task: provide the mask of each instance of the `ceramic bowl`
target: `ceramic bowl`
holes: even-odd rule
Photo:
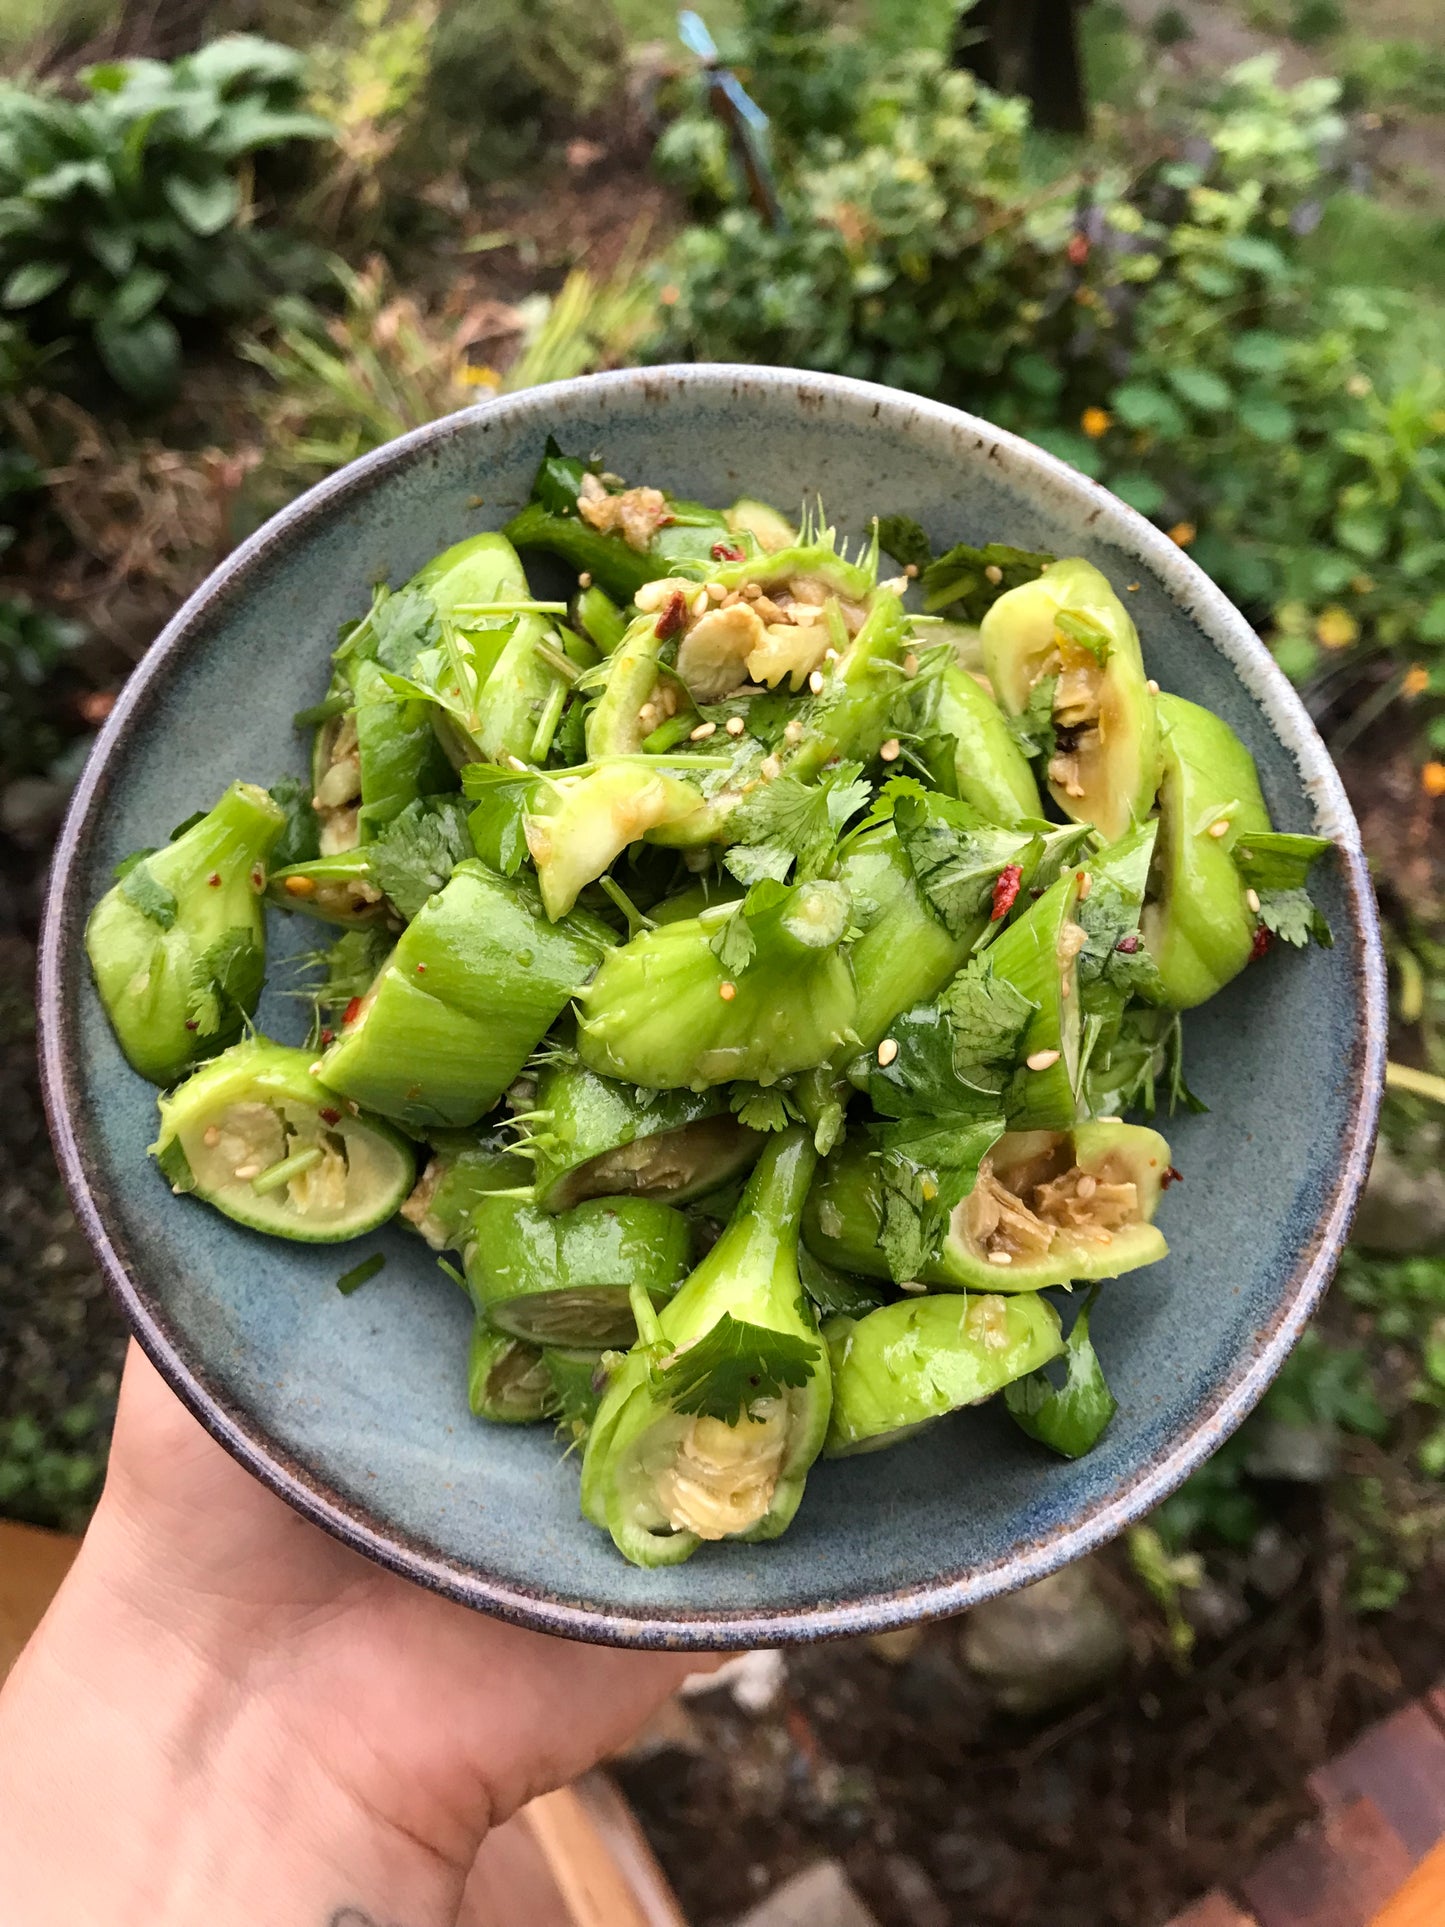
[[[1300,703],[1248,625],[1179,549],[1137,514],[1060,462],[982,421],[919,398],[836,377],[714,365],[615,373],[530,391],[451,416],[354,463],[294,503],[236,551],[186,604],[130,679],[87,764],[58,845],[41,954],[42,1056],[54,1138],[76,1209],[136,1336],[184,1401],[229,1451],[300,1511],[370,1557],[460,1601],[536,1628],[604,1643],[712,1649],[880,1630],[952,1611],[1050,1573],[1143,1516],[1224,1440],[1261,1395],[1326,1289],[1368,1167],[1385,1056],[1384,972],[1369,879],[1343,789]],[[1188,1076],[1210,1110],[1166,1125],[1184,1180],[1163,1203],[1168,1261],[1106,1287],[1094,1327],[1121,1409],[1099,1448],[1071,1465],[1032,1445],[993,1407],[962,1414],[885,1453],[815,1468],[796,1524],[776,1544],[710,1546],[679,1568],[637,1572],[577,1512],[578,1469],[543,1427],[509,1430],[472,1421],[465,1396],[470,1310],[419,1241],[397,1229],[355,1246],[311,1249],[250,1234],[191,1199],[173,1199],[144,1152],[155,1128],[155,1094],[123,1062],[90,984],[82,923],[124,852],[155,842],[235,777],[266,784],[304,765],[291,714],[323,693],[337,625],[362,611],[374,581],[401,582],[442,546],[505,521],[524,499],[548,433],[630,477],[721,503],[744,491],[791,507],[816,491],[845,532],[862,533],[874,512],[915,516],[937,544],[994,539],[1094,560],[1128,597],[1154,677],[1224,716],[1253,750],[1276,825],[1336,840],[1317,888],[1336,946],[1268,957],[1186,1022]],[[259,1019],[265,1031],[300,1042],[302,1006],[278,993],[275,967]],[[272,961],[316,943],[316,925],[273,916]],[[338,1274],[378,1246],[387,1268],[352,1297],[336,1292]]]

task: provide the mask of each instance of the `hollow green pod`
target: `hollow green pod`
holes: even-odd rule
[[[233,783],[209,813],[164,848],[135,858],[90,914],[85,931],[86,950],[101,1001],[125,1056],[136,1071],[156,1084],[169,1084],[191,1065],[234,1041],[259,999],[264,974],[265,934],[261,897],[266,885],[265,860],[286,824],[285,812],[260,787]]]
[[[769,882],[754,886],[741,907],[651,929],[611,953],[582,996],[577,1048],[582,1061],[599,1074],[656,1089],[703,1088],[735,1080],[770,1084],[792,1071],[810,1069],[828,1060],[849,1037],[857,1008],[851,969],[840,947],[848,929],[849,899],[842,886],[827,881],[788,886]]]
[[[477,1200],[462,1254],[470,1293],[490,1324],[533,1343],[601,1347],[629,1346],[638,1334],[629,1294],[634,1286],[647,1292],[655,1304],[665,1303],[687,1275],[690,1241],[687,1219],[668,1205],[642,1197],[595,1198],[558,1215],[520,1201],[495,1195]]]
[[[364,844],[412,802],[455,786],[452,769],[436,737],[428,705],[418,700],[397,699],[386,683],[382,669],[374,662],[357,662],[353,675],[354,712],[359,764],[358,840]]]
[[[538,1078],[534,1112],[538,1125],[528,1142],[538,1203],[549,1211],[563,1211],[591,1197],[638,1195],[683,1204],[719,1188],[750,1167],[764,1140],[730,1113],[725,1091],[664,1091],[643,1102],[634,1086],[604,1078],[570,1056],[543,1068]]]
[[[840,876],[856,905],[867,905],[866,926],[849,951],[858,1001],[853,1027],[864,1050],[876,1049],[895,1015],[917,1003],[931,1001],[959,968],[989,925],[986,910],[954,936],[929,907],[893,824],[884,822],[852,839],[840,865]]]
[[[800,537],[795,524],[769,503],[746,497],[737,499],[724,513],[724,519],[731,533],[750,537],[762,554],[769,556],[796,546]]]
[[[1030,717],[1050,699],[1039,726],[1052,728],[1054,743],[1047,756],[1047,778],[1052,799],[1071,820],[1092,823],[1109,842],[1117,839],[1152,809],[1160,778],[1158,723],[1133,621],[1101,572],[1083,559],[1068,558],[1052,563],[1042,575],[1001,595],[982,619],[981,634],[986,669],[997,697],[1009,715]]]
[[[176,1192],[192,1193],[248,1228],[302,1242],[338,1242],[368,1232],[394,1215],[411,1187],[415,1167],[411,1145],[384,1122],[360,1115],[313,1074],[310,1053],[254,1037],[237,1044],[195,1072],[172,1093],[159,1099],[160,1131],[150,1151]]]
[[[605,591],[593,584],[579,591],[574,604],[574,615],[577,626],[591,641],[602,656],[610,657],[621,643],[629,625],[627,616]]]
[[[1228,725],[1208,711],[1176,696],[1160,695],[1158,702],[1163,741],[1163,776],[1159,796],[1159,831],[1141,929],[1160,978],[1155,1000],[1177,1009],[1191,1008],[1207,1000],[1243,969],[1252,956],[1257,924],[1232,854],[1235,842],[1271,828],[1253,757]]]
[[[496,1423],[533,1423],[555,1415],[559,1408],[557,1391],[541,1350],[507,1333],[495,1330],[479,1316],[474,1323],[470,1344],[468,1368],[469,1407],[474,1416]]]
[[[324,922],[347,928],[361,928],[374,925],[400,925],[381,888],[375,881],[366,852],[359,847],[277,869],[268,875],[266,890],[268,899],[279,908],[303,912]]]
[[[650,611],[632,620],[608,662],[605,686],[586,720],[586,746],[589,759],[596,762],[611,756],[636,754],[651,731],[664,719],[655,713],[643,715],[659,682],[660,659],[666,636],[666,622]]]
[[[1121,1275],[1167,1256],[1167,1244],[1153,1221],[1171,1167],[1168,1143],[1152,1129],[1106,1120],[1056,1132],[1010,1132],[1002,1135],[982,1161],[971,1192],[955,1207],[937,1254],[920,1266],[918,1282],[938,1289],[1016,1292]],[[849,1142],[823,1163],[805,1208],[804,1234],[808,1249],[825,1263],[876,1278],[890,1275],[880,1243],[884,1219],[883,1181],[877,1160],[863,1142]]]
[[[958,667],[949,666],[924,682],[914,703],[914,730],[923,740],[923,756],[939,789],[973,806],[988,821],[1007,827],[1042,817],[1043,809],[1032,770],[1010,732],[1000,708],[974,678]]]
[[[984,1295],[908,1298],[855,1320],[831,1319],[825,1331],[833,1374],[834,1396],[825,1454],[836,1457],[876,1450],[897,1442],[950,1412],[982,1402],[1059,1355],[1064,1347],[1059,1316],[1047,1300],[1034,1296]]]
[[[322,1060],[324,1081],[365,1107],[416,1130],[472,1125],[491,1108],[600,958],[611,933],[594,920],[580,917],[549,923],[532,891],[519,879],[504,879],[473,860],[458,864],[445,888],[426,903]]]
[[[531,1190],[532,1175],[526,1160],[515,1153],[510,1136],[500,1131],[433,1133],[430,1158],[420,1179],[400,1209],[400,1216],[415,1227],[432,1250],[460,1249],[474,1210],[483,1197],[493,1192]]]
[[[712,1250],[660,1314],[653,1313],[645,1293],[636,1293],[640,1341],[614,1371],[588,1436],[583,1465],[583,1516],[609,1531],[623,1556],[643,1567],[680,1563],[705,1540],[775,1538],[791,1523],[827,1429],[831,1391],[826,1356],[802,1290],[797,1261],[797,1219],[817,1159],[802,1129],[771,1136],[732,1218]]]
[[[1015,1073],[1005,1093],[1006,1114],[1012,1129],[1065,1129],[1075,1117],[1081,1026],[1077,961],[1088,935],[1074,919],[1083,871],[1069,870],[1022,916],[1008,926],[986,954],[986,967],[994,979],[1009,985],[1035,1007],[1021,1031]]]
[[[524,821],[527,846],[535,865],[547,914],[555,920],[570,910],[583,886],[603,875],[627,847],[660,824],[681,822],[704,807],[700,790],[681,778],[636,761],[604,765],[579,778],[560,776],[537,785]]]

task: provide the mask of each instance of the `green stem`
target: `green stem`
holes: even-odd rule
[[[252,1180],[252,1190],[258,1195],[265,1195],[286,1185],[292,1178],[300,1175],[320,1161],[324,1154],[320,1146],[313,1145],[292,1154],[269,1167]]]
[[[530,745],[530,760],[535,764],[541,762],[549,752],[569,693],[569,684],[559,679],[553,686],[547,698]]]
[[[564,602],[519,599],[486,602],[453,604],[448,613],[453,616],[472,615],[482,616],[523,614],[527,613],[563,615],[567,613],[567,606]]]
[[[580,672],[577,666],[561,651],[544,638],[539,638],[533,644],[534,653],[551,667],[569,686],[576,683]]]
[[[1385,1083],[1387,1089],[1409,1092],[1445,1106],[1445,1077],[1391,1061],[1386,1064]]]
[[[622,913],[628,925],[629,938],[636,936],[640,931],[657,927],[655,920],[648,917],[638,910],[621,886],[608,874],[604,874],[598,880],[600,887]]]

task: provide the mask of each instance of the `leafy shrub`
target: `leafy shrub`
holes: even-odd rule
[[[56,713],[54,678],[85,633],[80,625],[36,608],[26,596],[0,594],[0,767],[8,778],[45,772],[61,753],[70,733],[60,726]]]
[[[0,87],[0,300],[42,342],[88,335],[112,379],[131,397],[153,403],[174,387],[181,359],[176,320],[206,314],[236,315],[252,311],[297,267],[296,255],[280,235],[252,225],[249,158],[288,140],[324,138],[328,124],[298,108],[303,61],[288,49],[248,36],[230,36],[175,64],[135,60],[92,67],[81,77],[86,92],[78,100],[12,83]]]

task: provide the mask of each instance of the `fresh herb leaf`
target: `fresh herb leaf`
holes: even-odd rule
[[[383,591],[379,591],[371,620],[371,645],[368,652],[384,668],[400,675],[411,674],[417,658],[423,650],[436,647],[441,639],[441,626],[436,606],[430,597],[416,590],[404,590],[393,595]]]
[[[732,976],[740,975],[751,962],[756,950],[756,943],[744,912],[744,905],[739,903],[709,938],[709,946],[724,970]]]
[[[748,736],[766,748],[772,749],[781,741],[788,722],[798,715],[800,704],[790,694],[785,683],[778,689],[761,694],[729,697],[714,703],[698,704],[698,710],[703,720],[713,722],[720,734],[725,732],[727,721],[739,716],[746,724]],[[717,738],[703,745],[707,751],[717,748]]]
[[[795,859],[795,853],[776,843],[753,844],[738,844],[728,849],[723,858],[725,866],[737,880],[747,886],[766,879],[785,881]]]
[[[1243,881],[1260,892],[1302,889],[1316,860],[1332,847],[1330,839],[1311,835],[1273,832],[1259,832],[1241,836],[1233,847],[1232,856]]]
[[[417,799],[405,807],[365,848],[372,880],[388,897],[400,915],[409,920],[418,914],[428,899],[443,887],[457,863],[473,855],[465,802],[459,797]]]
[[[1323,948],[1333,948],[1333,937],[1329,925],[1304,888],[1266,889],[1258,892],[1260,905],[1259,916],[1264,927],[1284,941],[1299,948],[1307,947],[1312,937]]]
[[[465,795],[479,799],[468,819],[469,835],[477,856],[490,867],[507,876],[515,876],[530,856],[526,835],[526,817],[534,805],[543,780],[530,773],[513,772],[492,764],[468,764],[461,773]]]
[[[1025,709],[1019,716],[1006,716],[1005,721],[1011,735],[1023,755],[1030,760],[1053,758],[1057,745],[1056,731],[1053,720],[1053,708],[1058,679],[1055,675],[1039,678],[1032,689]]]
[[[329,947],[311,954],[303,960],[309,966],[325,972],[320,982],[308,991],[319,1011],[329,1014],[344,1010],[353,999],[363,996],[372,984],[394,941],[390,932],[374,924],[347,930]]]
[[[798,1258],[799,1274],[805,1296],[819,1319],[840,1315],[858,1318],[879,1307],[885,1301],[885,1291],[879,1282],[860,1278],[837,1270],[816,1258],[805,1244],[800,1244]]]
[[[1055,613],[1054,628],[1093,657],[1101,667],[1107,662],[1111,649],[1111,639],[1104,625],[1088,614],[1060,609]]]
[[[565,456],[554,436],[548,435],[544,455],[532,484],[531,499],[555,515],[575,515],[577,500],[587,468],[581,458]]]
[[[736,808],[731,827],[746,853],[737,867],[732,849],[723,860],[738,880],[751,884],[765,877],[781,882],[795,860],[799,878],[816,874],[830,859],[844,825],[871,800],[872,791],[858,762],[840,762],[811,784],[788,775],[759,786]]]
[[[148,846],[132,852],[125,856],[114,866],[112,874],[116,882],[123,881],[140,864],[157,853],[157,846]]]
[[[701,1339],[675,1355],[654,1375],[655,1390],[679,1414],[710,1416],[735,1425],[759,1399],[780,1395],[785,1389],[805,1386],[821,1357],[821,1346],[799,1336],[737,1320],[726,1312]]]
[[[208,812],[204,810],[196,810],[170,831],[168,842],[174,843],[191,829],[204,820]]]
[[[215,941],[192,966],[187,993],[187,1022],[200,1039],[211,1040],[240,1033],[245,1016],[254,1008],[264,983],[265,955],[247,930],[234,928]]]
[[[752,1083],[738,1082],[730,1087],[729,1099],[731,1111],[744,1125],[761,1132],[771,1132],[785,1129],[803,1119],[790,1091],[780,1086],[765,1088]]]
[[[1046,553],[1025,551],[1002,543],[991,543],[981,548],[960,543],[926,566],[921,579],[925,610],[931,614],[947,609],[965,621],[977,624],[1001,594],[1036,578],[1054,557]],[[998,580],[990,579],[989,569],[998,570]]]
[[[881,549],[905,568],[912,564],[921,572],[927,569],[933,558],[932,546],[926,533],[917,521],[909,517],[893,515],[878,518],[877,531]]]
[[[120,877],[120,891],[124,899],[164,931],[174,927],[178,911],[176,894],[154,877],[147,857],[143,855]]]
[[[913,1281],[941,1246],[953,1208],[973,1189],[980,1163],[1007,1126],[1001,1114],[984,1117],[915,1117],[873,1127],[870,1134],[878,1154],[883,1190],[883,1221],[879,1242],[893,1279],[899,1283]]]
[[[971,959],[950,983],[941,1000],[949,1019],[953,1037],[953,1071],[959,1082],[977,1093],[998,1097],[1005,1091],[1015,1071],[1024,1036],[1038,1006],[1013,984],[996,976],[988,956]]]
[[[377,1251],[343,1274],[336,1282],[336,1288],[343,1295],[350,1295],[375,1276],[386,1266],[386,1256]]]
[[[268,790],[271,799],[285,812],[286,822],[268,860],[274,870],[302,862],[312,861],[319,857],[319,825],[311,800],[311,785],[299,776],[291,775],[282,778]]]
[[[892,819],[921,891],[952,937],[964,937],[981,918],[987,918],[997,877],[1007,865],[1021,863],[1025,852],[1031,852],[1032,861],[1021,865],[1029,875],[1043,847],[1037,838],[988,824],[968,805],[938,793],[896,796]]]
[[[1011,1416],[1024,1432],[1066,1458],[1077,1459],[1095,1447],[1117,1411],[1117,1401],[1110,1390],[1089,1335],[1090,1315],[1100,1287],[1096,1285],[1080,1308],[1065,1345],[1063,1359],[1065,1374],[1062,1385],[1056,1387],[1044,1368],[1005,1387],[1005,1401]]]

